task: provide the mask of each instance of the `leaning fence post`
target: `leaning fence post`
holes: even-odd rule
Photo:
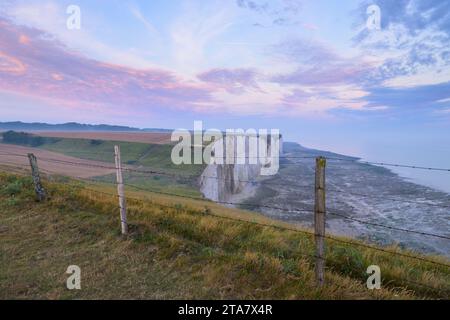
[[[41,183],[38,165],[37,163],[37,159],[34,154],[28,152],[28,156],[31,168],[31,172],[38,201],[44,201],[46,198],[46,193]]]
[[[316,160],[315,183],[315,204],[314,225],[315,233],[316,255],[315,273],[316,277],[316,281],[318,286],[324,286],[324,270],[325,266],[324,247],[325,225],[325,215],[326,211],[325,202],[325,173],[326,159],[323,157],[317,157]]]
[[[121,227],[121,231],[124,235],[128,233],[128,229],[126,209],[126,200],[124,190],[123,178],[122,173],[121,156],[120,151],[120,147],[116,145],[115,148],[115,159],[116,171],[117,183],[119,202],[120,211]]]

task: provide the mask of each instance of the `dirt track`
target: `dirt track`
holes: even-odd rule
[[[171,133],[162,133],[140,132],[65,132],[37,131],[29,131],[29,132],[40,136],[49,137],[69,138],[88,139],[108,140],[113,141],[138,142],[143,143],[162,144],[166,144],[170,143]]]
[[[61,154],[40,149],[0,143],[0,164],[3,165],[13,167],[29,168],[28,158],[26,157],[27,153],[34,153],[38,160],[38,166],[43,172],[54,173],[72,177],[83,178],[87,178],[115,173],[114,169],[101,168],[97,167],[89,167],[90,165],[111,167],[115,165],[97,161],[85,160],[67,156]],[[61,163],[45,161],[45,159],[54,159],[58,161],[74,162],[83,164],[88,166],[76,166],[66,163]],[[15,154],[13,155],[6,155],[8,154]]]

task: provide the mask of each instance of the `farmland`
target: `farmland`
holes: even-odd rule
[[[29,140],[33,142],[37,139],[24,139],[25,145],[8,144],[4,143],[0,145],[0,153],[18,153],[24,155],[28,153],[33,153],[37,156],[40,167],[48,172],[66,175],[71,177],[88,178],[104,182],[115,182],[115,170],[91,167],[83,165],[91,165],[109,167],[114,167],[114,146],[119,145],[121,149],[122,162],[126,168],[144,170],[150,170],[162,173],[144,175],[129,171],[124,173],[125,180],[131,184],[159,191],[168,191],[191,196],[200,196],[197,185],[197,179],[205,166],[199,165],[174,165],[171,160],[172,145],[166,144],[152,144],[137,142],[115,141],[109,141],[98,139],[104,137],[104,133],[86,133],[90,137],[96,139],[78,139],[55,137],[45,137],[33,148],[27,145]],[[22,158],[19,163],[14,163],[15,157],[6,156],[0,156],[0,163],[7,164],[28,165],[26,158]],[[78,166],[65,165],[62,163],[48,162],[44,159],[53,159],[71,162],[82,163]],[[33,134],[25,137],[30,138],[38,138],[42,136]],[[146,136],[150,136],[154,133],[145,133]],[[19,138],[14,143],[21,143]]]
[[[39,136],[45,137],[62,138],[78,139],[97,140],[116,141],[129,142],[137,142],[149,144],[171,144],[170,133],[147,132],[92,132],[74,132],[52,131],[31,131],[29,132]]]
[[[36,148],[6,144],[0,143],[0,164],[6,165],[12,167],[28,167],[29,165],[28,158],[15,156],[15,154],[24,155],[28,153],[34,153],[39,159],[54,159],[61,162],[52,162],[40,161],[39,165],[42,171],[57,174],[80,178],[90,178],[101,175],[108,175],[114,173],[115,170],[99,167],[106,164],[104,162],[80,159],[75,157],[71,157],[63,154],[46,150]],[[85,166],[73,166],[68,163],[75,162],[83,164]]]

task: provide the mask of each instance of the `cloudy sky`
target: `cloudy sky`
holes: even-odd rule
[[[194,120],[203,120],[206,128],[279,128],[288,140],[298,141],[306,145],[382,160],[407,160],[411,163],[450,161],[450,1],[416,0],[314,0],[261,0],[81,1],[14,1],[2,0],[0,6],[0,121],[20,120],[24,121],[105,123],[131,125],[141,127],[192,128]],[[379,30],[367,28],[367,8],[374,3],[380,7],[381,23]],[[77,5],[81,10],[81,29],[67,29],[68,5]],[[433,154],[442,160],[435,160],[423,154]]]

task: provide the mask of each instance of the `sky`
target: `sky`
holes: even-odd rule
[[[0,121],[104,123],[142,127],[177,128],[192,129],[194,120],[202,120],[205,128],[255,128],[280,129],[286,141],[295,141],[307,146],[358,156],[371,160],[450,167],[450,1],[422,0],[219,0],[125,1],[121,0],[55,1],[16,1],[2,0],[0,4]],[[66,12],[71,4],[80,8],[80,28],[68,28],[67,23],[73,12]],[[369,28],[366,21],[374,16],[368,8],[373,4],[379,8],[379,28]],[[450,180],[437,176],[429,183],[450,186]]]

